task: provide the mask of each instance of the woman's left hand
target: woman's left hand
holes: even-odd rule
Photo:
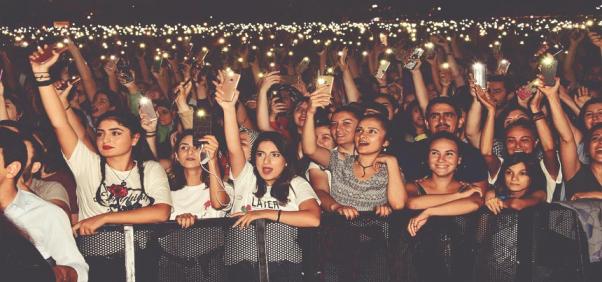
[[[97,229],[103,226],[106,222],[105,214],[101,214],[82,220],[75,224],[72,228],[74,234],[85,235],[91,235],[95,234]]]
[[[428,220],[430,216],[427,212],[428,209],[422,212],[417,216],[410,219],[407,229],[410,234],[413,238],[417,233]]]
[[[239,219],[234,223],[233,228],[238,227],[239,227],[239,229],[247,228],[253,221],[260,219],[265,219],[269,217],[269,212],[272,210],[261,210],[257,211],[239,212],[231,214],[230,217],[239,217]]]
[[[385,217],[389,216],[392,212],[392,208],[387,204],[383,204],[383,205],[376,206],[374,209],[376,214],[377,215],[381,217]]]

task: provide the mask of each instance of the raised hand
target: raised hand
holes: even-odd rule
[[[264,76],[261,82],[260,89],[260,93],[267,93],[267,92],[273,85],[281,82],[281,76],[279,75],[279,71],[275,71],[269,73]]]
[[[219,144],[215,136],[211,135],[205,135],[200,141],[204,143],[203,147],[203,151],[208,155],[210,160],[216,160],[217,154],[219,148]]]
[[[29,56],[30,63],[32,67],[33,73],[47,73],[51,66],[57,62],[59,58],[61,53],[65,51],[65,49],[57,49],[53,48],[52,50],[47,50],[49,45],[44,45],[44,49],[38,46],[37,50],[33,54]],[[38,62],[39,58],[41,58],[45,50],[53,53],[49,58],[42,62]]]
[[[471,93],[475,93],[473,95],[477,98],[482,105],[489,111],[495,112],[496,108],[496,105],[494,101],[486,89],[484,89],[479,86],[475,84],[474,85],[471,89]]]
[[[331,94],[325,91],[328,87],[324,85],[319,87],[309,96],[309,107],[308,112],[315,113],[317,110],[317,108],[326,108],[331,102]]]
[[[560,79],[557,77],[555,78],[555,82],[554,86],[546,86],[544,82],[542,77],[539,77],[537,83],[537,87],[548,99],[553,98],[558,98],[559,94]]]
[[[348,49],[346,46],[340,53],[338,64],[341,70],[342,71],[344,72],[348,70],[349,68],[347,61]]]
[[[116,73],[116,60],[108,60],[108,61],[104,66],[103,68],[106,73],[110,76],[111,75],[115,75]]]
[[[213,81],[213,82],[216,87],[216,92],[215,97],[216,101],[224,110],[226,109],[230,109],[234,110],[236,109],[236,105],[240,92],[237,90],[235,90],[232,100],[233,101],[227,101],[229,100],[224,98],[225,93],[223,91],[223,86],[221,82],[219,82]]]
[[[589,32],[588,34],[589,38],[592,43],[593,44],[599,48],[602,48],[602,35],[594,32]]]
[[[577,90],[576,94],[573,98],[575,102],[579,108],[582,108],[584,104],[592,98],[592,96],[590,93],[589,89],[586,87],[579,87]]]

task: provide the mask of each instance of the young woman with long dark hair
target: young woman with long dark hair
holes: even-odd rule
[[[79,215],[80,222],[74,225],[73,229],[83,235],[93,234],[100,227],[105,224],[137,224],[161,222],[168,219],[171,209],[171,200],[167,176],[161,166],[152,160],[152,155],[144,137],[146,133],[142,128],[138,119],[130,113],[114,112],[107,112],[98,117],[96,127],[96,147],[98,153],[89,149],[83,142],[74,129],[73,120],[68,118],[67,112],[71,110],[69,106],[65,106],[58,97],[49,75],[49,68],[57,61],[60,54],[53,50],[53,56],[44,62],[38,62],[39,55],[38,51],[29,57],[45,110],[56,133],[63,154],[77,182],[77,196],[80,208]]]

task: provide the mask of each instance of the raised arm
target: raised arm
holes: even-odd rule
[[[69,123],[66,112],[50,80],[49,69],[58,60],[60,53],[53,49],[53,56],[45,62],[38,63],[36,61],[42,49],[38,47],[38,52],[35,52],[29,57],[33,72],[37,82],[42,102],[45,110],[54,129],[63,153],[67,159],[69,159],[76,146],[78,141],[78,137],[76,133]]]
[[[551,110],[552,120],[558,132],[560,141],[560,157],[564,181],[572,179],[581,167],[577,152],[577,146],[567,118],[562,108],[558,94],[558,90],[560,83],[559,79],[557,78],[554,86],[551,87],[547,86],[538,86],[539,90],[545,95],[549,102]],[[540,85],[544,85],[543,84],[540,80]]]
[[[428,93],[420,68],[422,63],[419,59],[415,67],[411,72],[416,94],[416,98],[418,101],[419,106],[423,114],[426,115],[426,111],[429,101],[428,97]]]
[[[231,102],[223,99],[224,95],[222,88],[222,78],[223,76],[220,71],[220,83],[214,82],[216,86],[216,102],[222,107],[224,114],[224,134],[225,134],[232,174],[235,179],[244,168],[246,161],[242,147],[240,142],[239,129],[236,116],[236,103],[240,92],[236,91]]]
[[[82,80],[84,88],[88,101],[92,102],[97,90],[97,86],[91,71],[88,65],[77,46],[73,41],[69,40],[67,46],[68,50],[73,58],[74,62]]]
[[[281,77],[279,76],[279,72],[272,72],[265,75],[261,83],[257,97],[257,123],[259,130],[264,131],[275,131],[275,129],[271,127],[270,122],[270,113],[268,103],[268,91],[273,85],[278,83],[281,81]],[[273,105],[276,107],[279,105]]]
[[[68,81],[66,88],[60,90],[55,87],[55,90],[59,98],[66,113],[68,121],[72,128],[75,132],[79,140],[81,140],[84,144],[90,151],[95,152],[97,147],[92,142],[87,133],[86,127],[82,123],[80,119],[75,112],[74,112],[70,102],[68,101],[68,97],[71,90],[80,80],[77,80],[72,83]]]
[[[4,120],[8,120],[8,114],[5,106],[4,91],[4,85],[2,81],[0,79],[0,121]]]
[[[469,110],[467,113],[465,129],[466,136],[472,146],[478,148],[480,147],[481,127],[482,106],[478,99],[476,95],[474,81],[470,80],[469,81],[470,92],[473,99]]]
[[[315,132],[315,115],[318,108],[328,106],[331,102],[329,93],[321,92],[319,91],[326,88],[322,87],[310,95],[310,103],[302,133],[302,144],[303,154],[306,155],[320,165],[324,167],[329,166],[330,160],[330,151],[317,145],[317,142]]]
[[[541,112],[541,102],[544,96],[539,90],[531,100],[530,104],[530,108],[535,117],[534,121],[539,138],[540,142],[542,146],[544,156],[543,157],[544,164],[547,170],[554,179],[556,179],[558,175],[560,165],[557,158],[554,140],[552,133],[549,127],[545,116],[542,116],[543,112]]]
[[[347,62],[348,48],[344,48],[341,53],[341,56],[339,56],[339,66],[343,74],[343,81],[347,99],[349,103],[354,102],[358,102],[361,95],[356,85],[348,63]]]
[[[456,87],[460,87],[465,85],[465,81],[463,76],[460,73],[459,67],[457,63],[454,55],[452,52],[449,42],[445,38],[438,36],[436,40],[434,40],[435,43],[443,48],[448,63],[450,68],[451,73],[455,83]]]
[[[119,82],[117,78],[116,69],[116,64],[115,60],[111,59],[106,62],[103,68],[105,72],[107,75],[108,85],[110,90],[116,93],[120,92],[119,91]]]
[[[487,110],[487,117],[480,138],[480,149],[488,167],[489,174],[493,177],[498,171],[501,164],[498,158],[493,153],[493,148],[495,124],[495,110],[496,112],[495,104],[486,90],[475,84],[471,91],[474,92],[481,103]]]
[[[583,32],[579,31],[573,31],[570,35],[570,43],[563,67],[565,79],[569,81],[569,86],[575,86],[577,83],[577,78],[574,70],[574,66],[577,49],[579,45],[587,35]]]

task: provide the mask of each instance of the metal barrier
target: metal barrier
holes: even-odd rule
[[[364,212],[358,219],[349,221],[337,215],[323,214],[320,228],[296,228],[274,222],[260,220],[247,229],[231,228],[234,219],[212,219],[200,221],[190,229],[183,229],[173,222],[153,225],[134,225],[133,240],[128,244],[123,226],[104,226],[96,235],[77,238],[78,246],[90,266],[90,281],[134,281],[134,276],[127,277],[126,273],[135,273],[136,281],[386,281],[599,281],[591,275],[589,270],[594,269],[588,262],[587,247],[583,232],[573,211],[556,205],[544,205],[519,212],[505,212],[497,217],[485,210],[458,217],[431,217],[416,237],[410,237],[406,230],[408,220],[414,213],[408,211],[398,212],[384,219]],[[134,250],[133,262],[126,264],[126,245]]]

